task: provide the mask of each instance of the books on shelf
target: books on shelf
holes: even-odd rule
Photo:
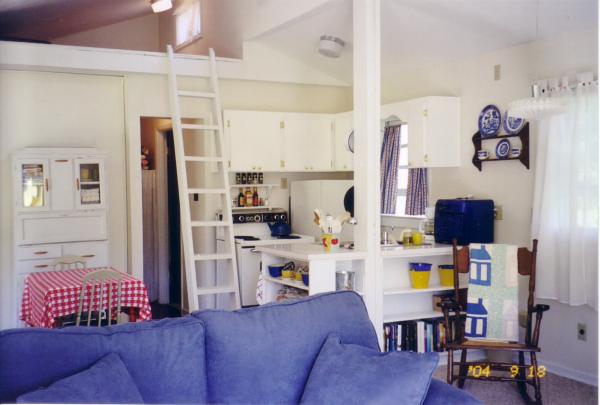
[[[420,353],[433,352],[442,352],[446,350],[445,346],[446,342],[446,332],[441,318],[436,318],[432,319],[416,320],[388,323],[384,324],[384,349],[386,352],[395,351],[412,351]]]

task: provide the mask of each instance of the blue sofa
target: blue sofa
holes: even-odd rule
[[[198,312],[186,317],[100,328],[66,328],[58,330],[28,328],[0,331],[0,403],[22,401],[36,397],[21,396],[88,369],[104,356],[115,353],[121,358],[144,403],[250,403],[291,404],[300,402],[312,368],[325,341],[333,334],[343,343],[379,350],[377,338],[361,297],[351,291],[317,295],[302,300],[230,312],[214,310]],[[473,397],[440,381],[432,379],[423,403],[427,405],[450,404],[480,404]],[[52,402],[64,402],[65,398],[55,397]],[[361,381],[355,381],[355,386],[360,387]]]

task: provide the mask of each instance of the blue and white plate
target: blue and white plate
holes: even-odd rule
[[[479,116],[478,123],[479,131],[482,138],[486,138],[493,137],[498,133],[501,127],[501,114],[499,109],[494,105],[487,105],[481,112]]]
[[[496,157],[499,159],[507,159],[509,156],[511,149],[511,145],[508,139],[503,139],[497,144],[496,149]]]
[[[503,123],[504,130],[507,134],[512,135],[517,133],[524,127],[525,123],[525,119],[509,116],[508,111],[506,111],[504,116]]]

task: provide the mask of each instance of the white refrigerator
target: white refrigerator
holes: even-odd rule
[[[311,180],[307,181],[295,181],[291,182],[290,198],[290,211],[292,231],[297,234],[312,235],[318,238],[321,233],[319,229],[313,221],[314,217],[313,210],[318,207],[323,213],[331,215],[335,217],[346,212],[344,205],[344,197],[348,189],[353,186],[353,180]],[[353,225],[345,224],[340,237],[341,241],[353,241]]]

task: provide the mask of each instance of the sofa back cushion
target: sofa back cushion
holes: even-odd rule
[[[206,402],[207,396],[205,364],[204,329],[202,322],[190,317],[139,323],[133,323],[101,328],[74,327],[54,330],[50,329],[28,328],[0,331],[0,402],[12,402],[20,395],[49,385],[56,381],[85,370],[109,353],[117,353],[128,369],[145,403],[197,403]]]
[[[343,342],[379,349],[377,338],[362,299],[355,292],[339,292],[316,295],[303,300],[268,305],[231,312],[210,310],[194,313],[194,316],[204,321],[206,329],[206,345],[208,388],[208,398],[211,403],[249,403],[296,404],[300,401],[306,381],[319,351],[330,333],[335,333]]]

